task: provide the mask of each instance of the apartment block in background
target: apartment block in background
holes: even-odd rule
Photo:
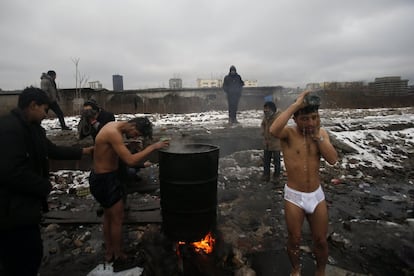
[[[124,90],[123,85],[123,76],[121,75],[114,75],[112,76],[113,84],[113,90],[116,91],[122,91]]]

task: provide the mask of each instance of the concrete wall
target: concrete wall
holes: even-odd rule
[[[184,113],[201,112],[213,110],[227,110],[227,101],[226,96],[221,88],[195,88],[191,89],[160,89],[130,90],[118,92],[104,90],[100,91],[89,89],[82,89],[79,99],[74,89],[64,89],[60,91],[61,97],[60,105],[65,115],[67,116],[80,114],[83,103],[86,99],[94,98],[103,108],[116,114],[125,113]],[[366,108],[389,107],[399,107],[414,106],[414,94],[410,94],[399,96],[381,96],[373,94],[369,91],[361,90],[340,89],[335,91],[329,90],[318,92],[322,99],[321,104],[321,108]],[[239,110],[262,109],[265,97],[271,95],[279,109],[283,109],[290,105],[295,99],[298,94],[291,94],[290,90],[278,86],[274,87],[252,87],[244,88],[239,105]],[[0,93],[0,114],[3,114],[16,106],[17,103],[18,93]],[[49,112],[51,116],[54,116],[53,112]]]
[[[95,99],[103,108],[117,114],[122,113],[183,113],[200,112],[212,110],[227,110],[227,101],[225,94],[221,88],[196,88],[192,89],[159,89],[137,90],[129,90],[120,92],[108,91],[97,91],[90,89],[83,89],[81,92],[81,97],[78,98],[74,89],[64,89],[60,91],[61,99],[59,103],[63,111],[66,116],[79,114],[81,108],[84,101],[91,98]],[[262,108],[265,96],[272,95],[276,98],[281,94],[282,87],[256,87],[254,88],[244,88],[241,100],[240,99],[239,110],[242,110]],[[0,94],[0,102],[7,101],[7,105],[2,104],[0,107],[0,113],[8,112],[12,108],[16,106],[18,94],[10,95],[4,95]]]
[[[12,94],[0,94],[0,114],[3,114],[9,111],[17,106],[18,97],[19,96],[14,93]]]

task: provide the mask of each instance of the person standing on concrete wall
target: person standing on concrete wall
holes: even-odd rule
[[[46,92],[49,98],[50,104],[49,102],[49,107],[56,115],[57,116],[62,129],[63,130],[70,130],[70,129],[66,124],[64,120],[64,115],[57,101],[60,100],[60,99],[55,81],[56,77],[56,72],[52,70],[50,70],[46,73],[42,73],[41,78],[41,89]]]
[[[237,117],[237,111],[239,102],[244,84],[244,83],[240,75],[238,74],[234,65],[232,65],[229,70],[229,74],[225,76],[223,83],[223,89],[226,94],[228,103],[229,120],[229,124],[238,124]]]

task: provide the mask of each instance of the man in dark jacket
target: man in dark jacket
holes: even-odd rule
[[[37,275],[43,253],[43,248],[40,231],[40,224],[42,213],[48,211],[47,198],[52,188],[49,178],[48,159],[81,159],[82,154],[91,154],[94,147],[84,148],[74,148],[57,146],[47,139],[45,131],[41,126],[41,121],[47,117],[49,98],[45,92],[38,88],[30,87],[23,90],[18,100],[18,107],[0,118],[0,145],[1,149],[0,164],[0,262],[3,267],[5,275]]]
[[[116,120],[114,114],[99,107],[95,100],[91,99],[84,103],[80,121],[78,127],[79,139],[83,139],[90,135],[94,141],[96,136],[102,127],[109,122]]]
[[[47,73],[43,73],[42,72],[40,86],[41,84],[41,89],[46,92],[46,93],[49,98],[49,109],[51,109],[56,115],[57,116],[62,129],[63,130],[70,130],[70,128],[66,125],[63,112],[60,107],[57,101],[60,100],[59,93],[55,82],[56,76],[56,72],[50,69]]]
[[[240,76],[237,72],[235,66],[231,65],[229,74],[225,76],[223,83],[223,89],[227,96],[228,105],[229,113],[229,124],[234,124],[238,123],[236,116],[237,114],[238,104],[241,96],[242,88],[244,85],[244,83]]]

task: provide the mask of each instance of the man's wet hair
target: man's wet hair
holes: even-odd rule
[[[274,112],[276,112],[277,109],[275,103],[271,101],[268,101],[264,103],[264,107],[266,107],[273,111]]]
[[[318,112],[320,104],[320,98],[318,95],[311,93],[310,93],[306,95],[305,94],[304,101],[307,105],[304,108],[300,109],[294,113],[294,117],[296,117],[303,114],[307,114],[311,113]]]
[[[303,108],[298,110],[294,113],[294,117],[296,117],[300,115],[308,114],[316,112],[318,112],[319,108],[319,105],[308,105]]]
[[[141,132],[142,136],[143,136],[146,138],[152,139],[152,133],[153,129],[152,128],[152,124],[147,117],[138,117],[128,121],[128,123],[132,123],[136,125],[137,130]]]
[[[37,105],[48,104],[50,103],[49,98],[46,93],[42,90],[38,88],[31,86],[30,87],[26,87],[21,93],[18,98],[18,108],[22,109],[22,110],[28,107],[33,100]]]

